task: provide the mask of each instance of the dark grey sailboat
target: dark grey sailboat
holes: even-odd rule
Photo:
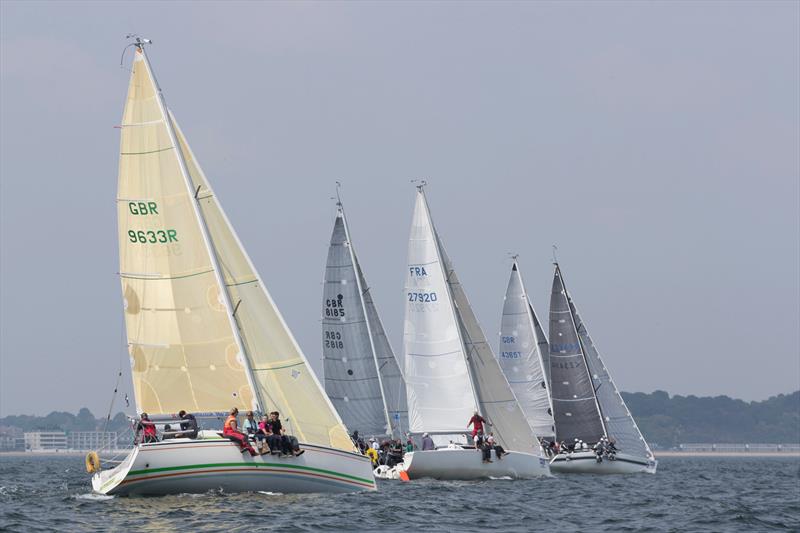
[[[599,354],[566,288],[560,266],[556,263],[551,295],[550,318],[550,380],[557,441],[569,446],[579,445],[571,453],[563,450],[552,459],[551,468],[554,472],[616,473],[655,472],[657,464],[651,451],[623,400]],[[605,449],[608,453],[595,453],[594,446]]]

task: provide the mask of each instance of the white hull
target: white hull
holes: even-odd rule
[[[300,445],[306,452],[298,457],[283,458],[276,455],[251,456],[240,452],[238,445],[226,439],[177,439],[148,444],[141,444],[133,449],[123,462],[113,469],[95,474],[92,478],[93,489],[98,493],[112,495],[161,495],[183,493],[200,493],[220,489],[227,492],[265,491],[287,493],[350,492],[376,489],[369,458],[357,454],[315,445]]]
[[[427,451],[417,451],[405,454],[403,467],[411,479],[428,477],[443,480],[468,480],[483,479],[491,477],[508,477],[516,479],[532,478],[551,475],[547,459],[533,454],[518,452],[510,452],[501,459],[497,459],[496,454],[492,453],[492,463],[483,463],[481,451],[473,449],[440,449]]]
[[[608,474],[656,473],[657,461],[653,459],[646,459],[617,453],[615,461],[604,458],[602,462],[598,463],[594,451],[583,451],[557,455],[550,461],[550,467],[553,473],[575,473]]]

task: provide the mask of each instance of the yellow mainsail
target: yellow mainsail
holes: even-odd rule
[[[344,427],[246,255],[173,117],[166,117],[150,67],[143,53],[137,46],[122,126],[118,208],[121,276],[135,392],[138,410],[164,414],[182,409],[210,412],[227,410],[232,406],[280,411],[288,429],[302,441],[350,450],[354,448]],[[174,133],[178,145],[174,147],[170,131]],[[186,177],[180,163],[185,163]]]
[[[232,406],[248,409],[253,405],[254,395],[247,378],[243,355],[238,348],[208,250],[204,243],[200,226],[160,104],[156,86],[142,53],[137,47],[122,121],[118,192],[118,216],[120,251],[120,274],[125,305],[125,313],[135,395],[139,411],[154,413],[174,413],[181,409],[206,412],[227,410]]]

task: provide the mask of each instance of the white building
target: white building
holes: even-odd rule
[[[25,449],[33,451],[48,450],[63,450],[67,449],[67,437],[65,432],[61,431],[36,431],[34,432],[28,432],[24,433]]]
[[[68,447],[72,450],[88,451],[106,449],[117,449],[117,432],[87,431],[74,431],[69,433],[68,438]]]

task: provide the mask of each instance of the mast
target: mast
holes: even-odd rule
[[[456,321],[458,335],[469,378],[469,382],[475,405],[475,409],[481,414],[481,404],[475,387],[474,378],[472,374],[472,366],[470,363],[463,337],[463,326],[462,321],[456,309],[456,306],[449,280],[450,278],[443,263],[444,254],[442,252],[439,236],[433,223],[424,189],[426,184],[423,180],[421,184],[416,186],[423,199],[427,218],[435,240],[437,254],[439,259],[438,263],[445,281],[445,283],[449,298],[452,303],[452,307],[455,323]]]
[[[357,267],[357,263],[350,236],[349,229],[343,205],[340,198],[338,182],[337,183],[337,205],[338,209],[341,214],[346,238],[351,261],[354,266],[355,275],[361,307],[363,312],[369,340],[370,348],[372,353],[378,379],[384,413],[387,425],[386,427],[388,434],[393,436],[393,432],[386,401],[386,396],[382,379],[372,332],[363,296],[364,293]]]
[[[555,262],[555,269],[561,281],[567,301],[571,320],[580,348],[581,354],[591,386],[594,402],[598,412],[603,430],[604,436],[608,437],[608,432],[605,419],[597,396],[594,384],[594,380],[592,376],[586,355],[585,347],[577,327],[572,304],[559,264]]]
[[[252,391],[255,404],[255,410],[262,411],[265,404],[263,402],[252,372],[250,361],[244,346],[235,316],[233,307],[223,279],[216,251],[211,240],[208,228],[199,206],[197,195],[193,188],[184,156],[177,140],[171,118],[167,110],[166,101],[144,48],[145,43],[150,45],[150,41],[137,36],[134,44],[138,52],[142,54],[143,61],[153,81],[158,97],[158,103],[173,149],[176,153],[180,170],[187,188],[187,192],[194,201],[191,202],[192,208],[198,222],[200,232],[209,255],[222,300],[226,308],[228,318],[237,347],[242,355],[246,376]]]

